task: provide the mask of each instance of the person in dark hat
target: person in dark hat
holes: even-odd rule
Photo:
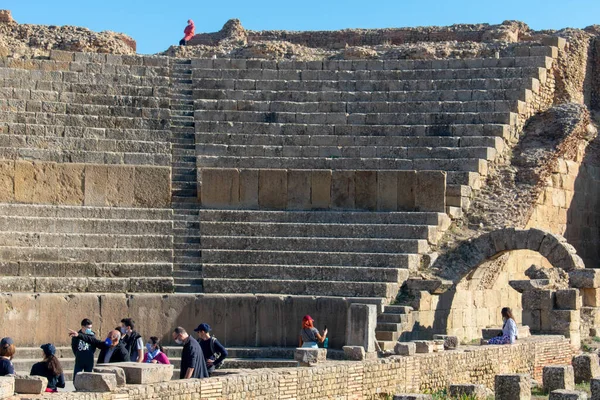
[[[198,340],[203,352],[207,368],[210,375],[221,366],[228,354],[227,351],[221,343],[215,337],[210,334],[211,328],[207,323],[202,323],[194,330],[198,335]]]
[[[12,359],[15,353],[16,349],[13,341],[11,337],[6,337],[1,339],[0,344],[0,376],[11,375],[15,373],[13,364],[12,363]]]
[[[43,353],[43,361],[37,363],[32,366],[30,374],[31,375],[46,377],[48,381],[46,392],[57,392],[59,388],[65,388],[65,380],[62,367],[59,359],[55,356],[56,350],[55,345],[48,343],[41,346]]]
[[[327,328],[325,328],[321,336],[319,332],[314,326],[314,322],[313,318],[309,315],[304,315],[302,322],[302,329],[300,332],[299,347],[310,348],[318,348],[318,343],[322,343],[324,342],[328,332]]]

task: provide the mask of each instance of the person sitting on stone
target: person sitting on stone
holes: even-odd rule
[[[130,360],[129,353],[121,339],[121,335],[119,331],[115,330],[109,332],[105,340],[98,340],[95,336],[71,330],[69,330],[70,337],[77,337],[85,342],[93,345],[101,350],[96,363],[101,364],[123,362],[129,362]]]
[[[165,364],[170,364],[170,361],[165,353],[158,337],[152,336],[146,346],[147,351],[142,362],[146,363]]]
[[[14,367],[12,363],[12,359],[15,353],[16,349],[12,338],[8,337],[3,337],[0,342],[0,376],[3,376],[15,374]]]
[[[55,355],[56,349],[54,345],[50,343],[48,343],[41,346],[43,353],[43,361],[34,364],[31,369],[30,375],[35,376],[39,376],[47,378],[48,383],[47,385],[46,392],[57,392],[59,388],[65,388],[65,380],[62,367],[60,361]]]
[[[302,329],[300,332],[299,347],[310,348],[318,348],[318,343],[323,343],[327,335],[328,331],[326,327],[321,336],[319,332],[314,326],[314,321],[310,315],[304,315],[302,322]]]
[[[188,24],[184,30],[184,38],[180,40],[179,45],[182,46],[186,46],[188,42],[195,34],[195,25],[193,21],[194,20],[189,19],[187,22]]]
[[[499,336],[493,338],[488,341],[487,344],[514,344],[517,336],[517,326],[511,309],[507,307],[503,307],[501,311],[503,321],[503,325],[502,332]]]
[[[227,351],[221,343],[215,337],[210,334],[211,326],[205,323],[201,323],[194,331],[198,334],[199,343],[202,349],[208,371],[210,375],[221,366],[228,354]]]

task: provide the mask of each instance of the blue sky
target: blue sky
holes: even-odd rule
[[[46,0],[3,0],[0,8],[11,10],[15,19],[20,23],[84,26],[96,31],[109,30],[126,33],[137,41],[139,53],[156,53],[179,41],[188,18],[195,19],[198,33],[218,31],[229,18],[239,18],[245,28],[255,30],[277,29],[288,30],[330,30],[346,28],[371,28],[444,25],[459,23],[498,23],[508,19],[522,20],[534,29],[557,29],[565,27],[584,27],[596,23],[600,24],[600,0],[544,1],[511,0],[485,1],[462,0],[458,1],[417,1],[395,0],[368,1],[348,0],[306,0],[300,1],[272,0],[262,1],[232,0],[217,2],[187,1],[123,0],[76,1],[72,0],[50,1]]]

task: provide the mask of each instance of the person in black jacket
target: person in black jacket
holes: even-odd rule
[[[121,335],[119,331],[115,330],[109,332],[106,339],[104,341],[98,339],[94,336],[81,333],[71,330],[69,330],[71,337],[77,337],[85,342],[93,345],[101,350],[96,363],[101,364],[123,362],[129,362],[129,353],[126,348],[124,343],[121,342]]]
[[[212,375],[216,369],[220,368],[223,362],[228,355],[227,351],[221,343],[215,337],[210,335],[211,327],[206,323],[202,323],[194,330],[198,335],[198,341],[202,349],[209,375]]]
[[[125,318],[121,320],[121,327],[120,329],[123,339],[122,339],[129,353],[131,363],[132,362],[137,362],[142,363],[144,358],[144,343],[142,338],[140,334],[135,331],[135,325],[134,321],[130,318]]]
[[[173,340],[178,344],[183,346],[180,369],[180,379],[205,378],[209,376],[202,350],[198,342],[187,333],[185,329],[181,327],[178,327],[173,330],[172,336]]]
[[[61,363],[55,355],[56,350],[54,344],[48,343],[41,346],[44,356],[43,361],[34,364],[31,369],[30,375],[46,377],[48,381],[46,392],[57,392],[59,388],[65,388],[65,380]]]
[[[74,379],[78,372],[92,372],[94,365],[94,357],[96,349],[95,346],[76,337],[73,337],[71,341],[71,347],[75,357],[75,362],[73,378]],[[86,318],[82,320],[80,333],[94,336],[95,334],[92,330],[92,321]]]

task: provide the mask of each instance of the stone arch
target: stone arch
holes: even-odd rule
[[[575,248],[569,244],[563,236],[535,228],[521,230],[512,228],[506,228],[490,232],[464,242],[447,254],[437,259],[433,266],[439,276],[457,282],[470,273],[477,269],[484,262],[495,259],[510,251],[521,250],[530,250],[538,253],[547,259],[553,267],[562,269],[568,272],[585,268],[583,261],[576,253]]]

